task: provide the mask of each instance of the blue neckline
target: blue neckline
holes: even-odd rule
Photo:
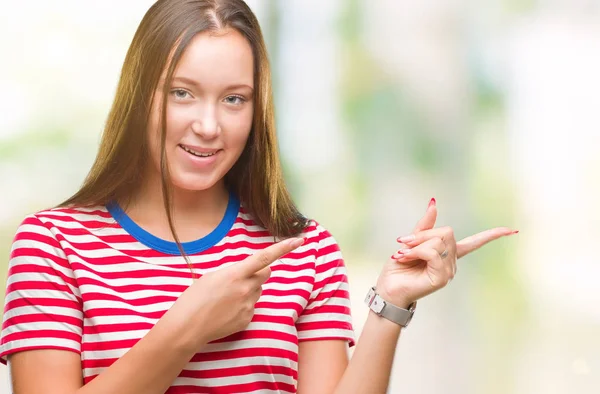
[[[150,248],[163,253],[174,255],[180,255],[181,253],[175,242],[165,240],[155,236],[142,228],[133,221],[123,210],[117,203],[113,201],[106,205],[108,211],[121,227],[137,240],[141,243]],[[215,245],[223,239],[231,229],[238,215],[240,204],[239,200],[230,192],[228,203],[224,217],[217,227],[211,233],[200,239],[188,242],[180,243],[186,255],[190,255],[202,252],[210,248]]]

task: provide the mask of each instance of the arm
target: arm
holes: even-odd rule
[[[351,360],[340,382],[336,387],[335,393],[385,393],[387,390],[396,347],[400,333],[400,326],[376,315],[370,312]]]
[[[379,394],[387,391],[395,351],[400,334],[400,326],[381,317],[370,311],[364,328],[351,360],[348,364],[345,341],[316,341],[312,343],[300,343],[299,351],[298,393],[338,394],[350,392],[356,394]],[[488,230],[465,239],[457,243],[454,238],[453,230],[449,227],[432,229],[438,212],[433,199],[425,215],[417,225],[412,236],[399,238],[403,245],[402,250],[393,255],[385,266],[379,278],[376,288],[383,299],[399,307],[407,308],[412,302],[444,287],[455,275],[457,257],[461,257],[498,238],[517,233],[507,228],[499,228]]]
[[[339,340],[333,341],[313,341],[300,343],[299,350],[298,383],[298,394],[363,393],[375,394],[387,392],[389,379],[396,347],[400,333],[400,326],[370,312],[353,355],[349,363],[347,353],[347,342]]]
[[[133,347],[126,354],[88,384],[83,386],[81,371],[81,360],[79,354],[70,351],[49,349],[23,351],[9,356],[9,365],[14,394],[56,394],[87,394],[114,393],[141,394],[164,393],[197,350],[185,336],[193,327],[178,326],[168,311],[161,320]]]

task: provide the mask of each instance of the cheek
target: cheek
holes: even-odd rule
[[[253,112],[251,108],[233,117],[227,118],[223,125],[225,130],[228,131],[225,134],[227,142],[228,148],[235,148],[242,151],[249,136],[253,120]]]
[[[167,116],[165,124],[167,132],[166,137],[166,147],[167,155],[170,156],[174,146],[173,142],[177,145],[186,131],[185,124],[190,115],[175,106],[169,106],[167,109]],[[158,156],[158,152],[160,151],[161,125],[159,121],[160,117],[159,111],[161,110],[160,107],[154,111],[149,122],[148,135],[148,140],[154,155]]]
[[[185,134],[188,128],[188,125],[192,123],[194,110],[193,108],[179,107],[175,105],[170,105],[167,110],[166,126],[167,130],[167,135],[166,137],[167,141],[173,141],[177,140],[177,144]]]

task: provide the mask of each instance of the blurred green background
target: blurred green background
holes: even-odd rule
[[[256,0],[248,1],[260,20],[268,44],[273,68],[280,146],[290,188],[305,214],[320,221],[339,241],[349,266],[355,326],[358,335],[368,313],[361,300],[385,261],[396,249],[395,237],[407,234],[424,212],[430,197],[438,199],[438,225],[452,225],[459,239],[493,226],[511,226],[522,233],[495,242],[461,260],[457,277],[447,288],[421,301],[414,322],[401,338],[390,393],[522,394],[600,393],[600,252],[600,96],[600,1],[438,0]],[[0,228],[0,275],[5,281],[8,256],[16,227],[26,214],[55,205],[78,189],[93,160],[127,47],[142,16],[153,2],[148,0],[38,1],[4,3],[0,15]],[[0,393],[8,393],[6,368],[0,368]]]

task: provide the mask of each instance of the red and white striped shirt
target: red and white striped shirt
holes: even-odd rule
[[[146,334],[192,282],[190,268],[179,254],[176,244],[155,237],[134,223],[115,203],[106,207],[88,208],[58,208],[39,212],[26,218],[18,229],[11,252],[0,346],[0,361],[6,363],[6,355],[30,349],[63,349],[80,354],[84,382],[87,383],[122,356]],[[272,264],[272,276],[263,286],[262,296],[256,305],[254,318],[246,330],[208,344],[195,355],[176,379],[167,393],[296,393],[297,379],[298,341],[340,339],[354,343],[346,271],[337,243],[323,227],[312,220],[304,235],[308,239],[301,247]],[[223,220],[212,233],[199,240],[182,244],[195,271],[199,275],[237,262],[273,243],[273,237],[263,228],[257,225],[233,196]]]

